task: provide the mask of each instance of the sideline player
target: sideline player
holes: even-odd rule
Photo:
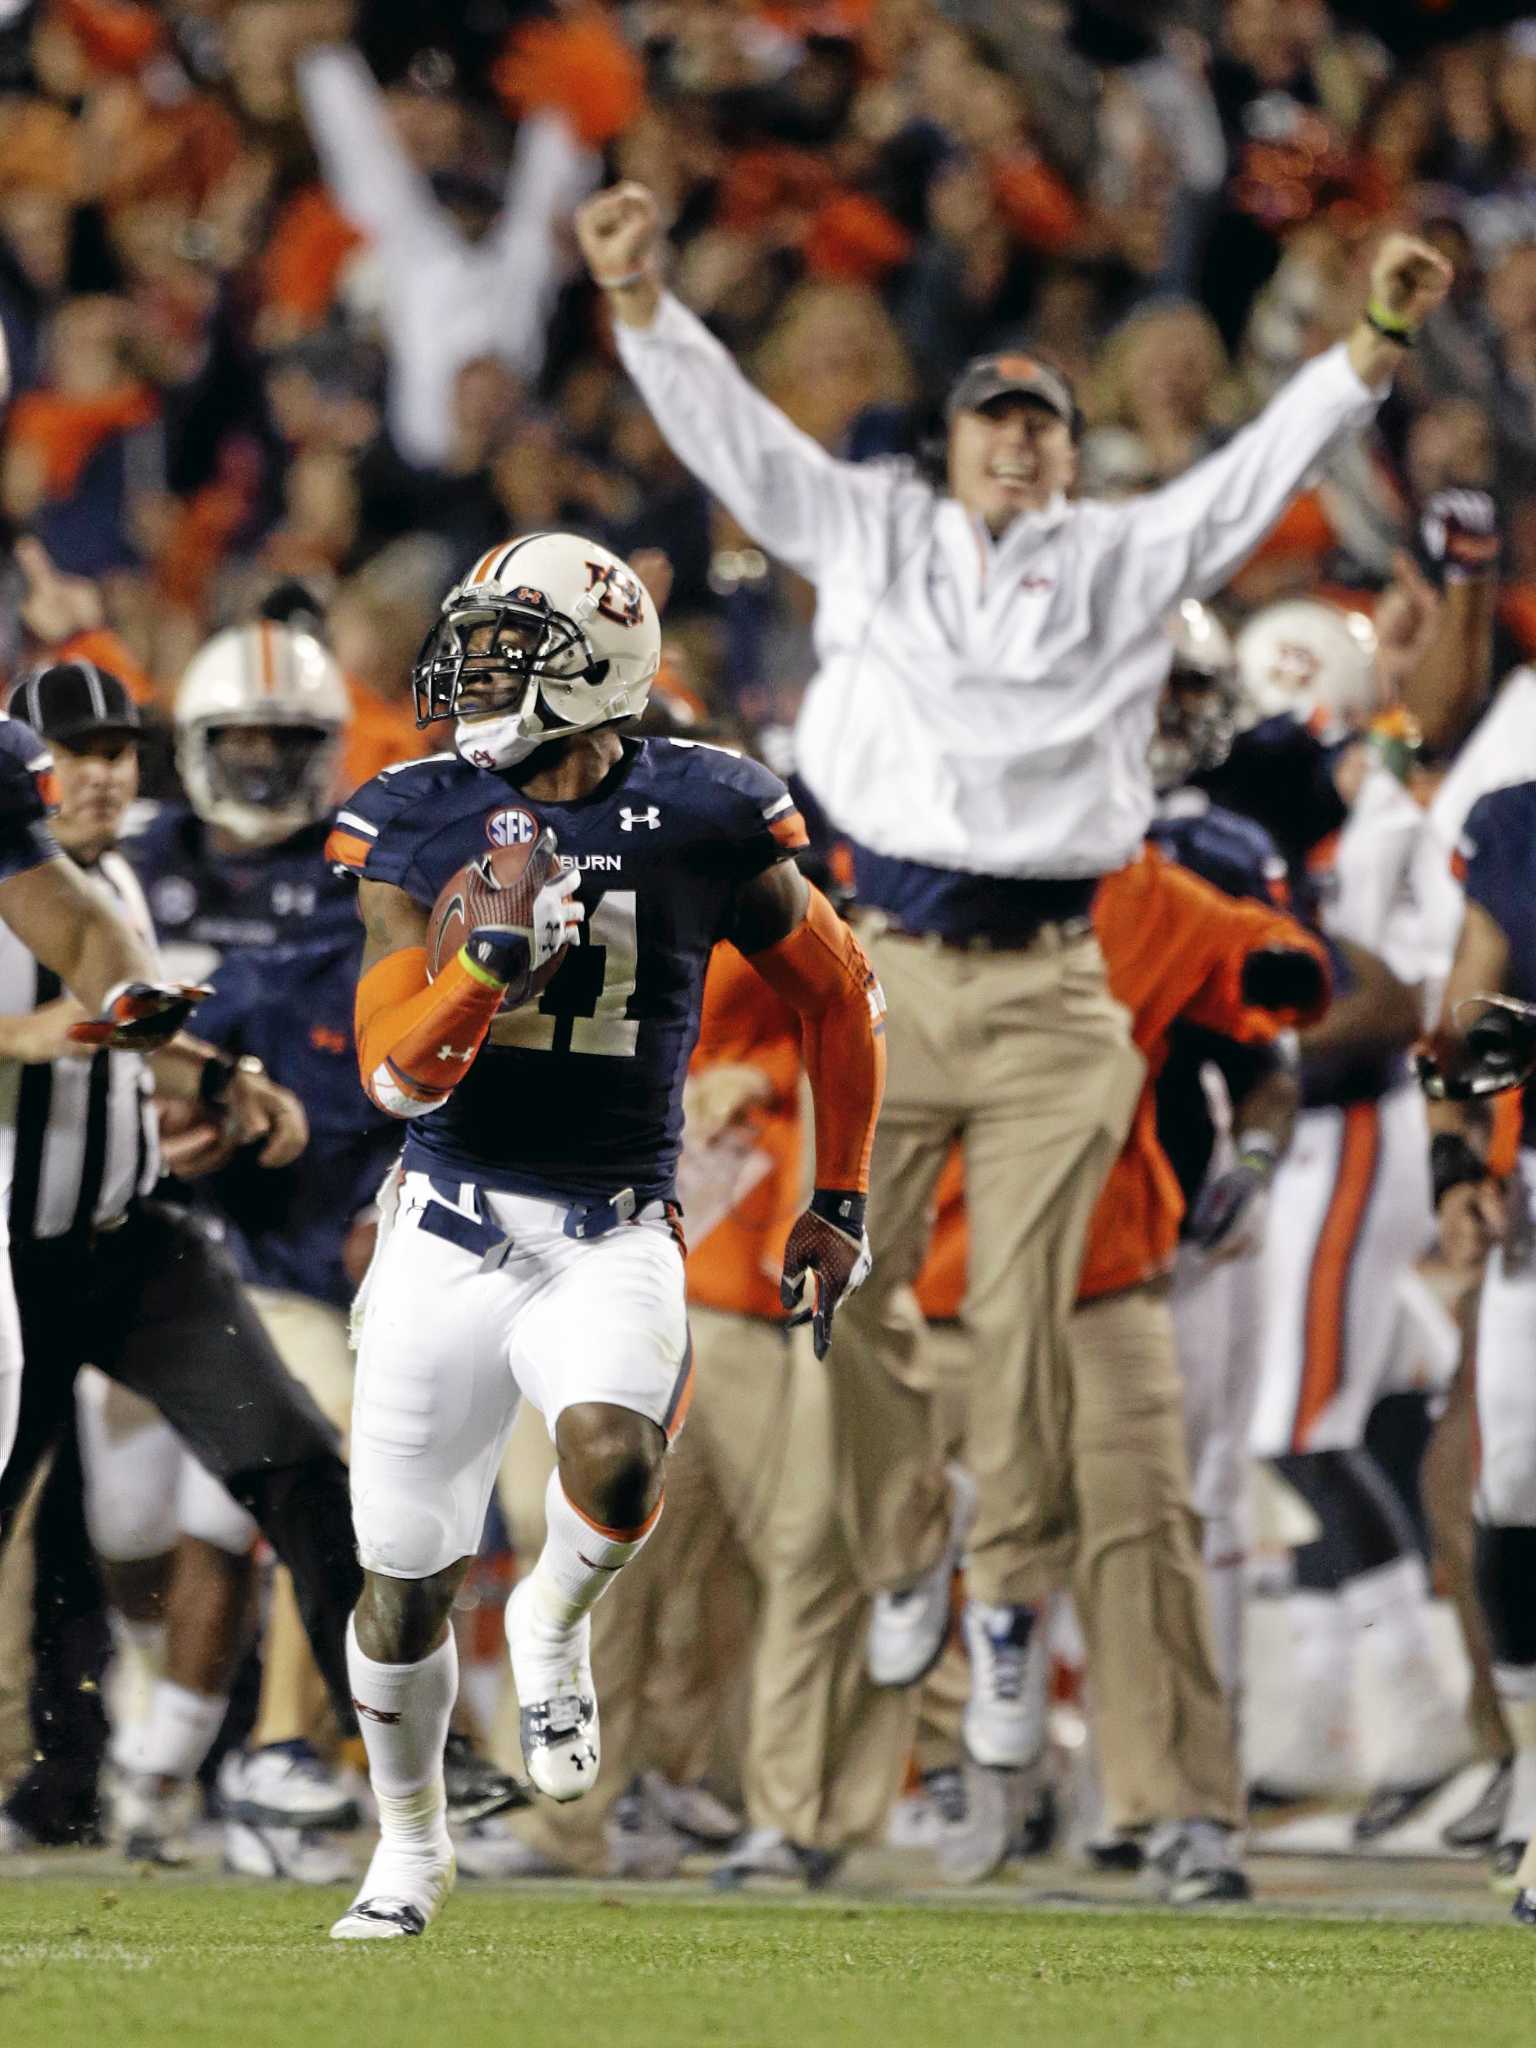
[[[541,1410],[557,1447],[543,1552],[508,1604],[507,1624],[528,1775],[549,1797],[579,1798],[598,1772],[598,1719],[589,1656],[591,1606],[644,1543],[660,1511],[665,1445],[685,1417],[691,1378],[675,1185],[683,1084],[711,948],[729,937],[798,1015],[816,1108],[816,1191],[785,1247],[784,1287],[811,1293],[817,1346],[824,1350],[837,1304],[865,1273],[864,1192],[884,1069],[881,992],[855,939],[791,861],[805,830],[784,785],[753,762],[707,746],[629,736],[659,664],[660,631],[651,599],[622,561],[578,536],[542,533],[491,550],[449,595],[415,670],[418,719],[455,718],[455,752],[383,772],[340,811],[333,854],[359,876],[367,945],[358,993],[359,1065],[373,1099],[409,1121],[403,1175],[365,1293],[353,1430],[353,1519],[367,1578],[349,1639],[349,1660],[383,1838],[354,1905],[332,1931],[342,1940],[421,1934],[454,1879],[439,1755],[458,1680],[448,1612],[471,1556],[520,1394]],[[430,984],[424,946],[430,908],[455,872],[496,845],[535,845],[521,884],[468,891],[466,943]],[[533,972],[570,947],[537,1003],[525,1000]]]

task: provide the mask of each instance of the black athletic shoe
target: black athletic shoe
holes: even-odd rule
[[[503,1811],[529,1806],[532,1796],[528,1787],[513,1775],[502,1771],[475,1750],[467,1735],[450,1733],[445,1747],[444,1764],[448,1822],[454,1826],[466,1825]]]

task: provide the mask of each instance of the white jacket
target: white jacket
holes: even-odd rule
[[[1307,365],[1233,441],[1157,492],[1118,504],[1057,500],[1040,513],[1018,517],[998,542],[957,503],[900,465],[839,463],[765,401],[694,315],[668,296],[649,329],[618,327],[619,352],[673,450],[763,547],[815,585],[818,668],[796,732],[800,772],[840,829],[877,853],[965,872],[1010,877],[1091,877],[1119,868],[1137,851],[1154,808],[1146,755],[1170,654],[1161,621],[1181,596],[1210,594],[1249,556],[1332,440],[1367,423],[1382,394],[1364,386],[1340,345]]]

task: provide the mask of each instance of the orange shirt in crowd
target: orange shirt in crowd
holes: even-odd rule
[[[750,1065],[764,1075],[771,1089],[767,1099],[748,1112],[754,1148],[766,1154],[772,1164],[720,1221],[690,1245],[686,1271],[689,1300],[711,1308],[780,1320],[779,1282],[785,1241],[803,1202],[803,1174],[800,1031],[798,1018],[730,943],[720,943],[712,953],[706,977],[699,1037],[690,1069],[692,1075],[723,1064]]]
[[[1322,944],[1288,914],[1254,901],[1229,897],[1148,847],[1130,866],[1104,879],[1095,901],[1094,922],[1104,954],[1109,989],[1131,1014],[1133,1036],[1147,1063],[1147,1076],[1127,1140],[1108,1177],[1089,1227],[1079,1300],[1092,1299],[1156,1277],[1172,1264],[1185,1205],[1177,1178],[1156,1136],[1155,1082],[1166,1059],[1168,1031],[1179,1017],[1243,1042],[1268,1042],[1284,1024],[1313,1021],[1252,1009],[1241,998],[1242,969],[1250,952],[1274,946],[1309,950],[1327,970]],[[934,1240],[918,1284],[918,1300],[931,1320],[958,1316],[965,1287],[963,1163],[957,1146],[941,1178]]]
[[[439,742],[431,733],[418,729],[410,702],[389,702],[356,677],[345,677],[352,710],[345,738],[339,781],[344,793],[356,790],[385,768],[433,751]]]

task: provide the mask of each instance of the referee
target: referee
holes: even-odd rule
[[[762,398],[700,322],[660,286],[662,234],[654,195],[632,182],[596,196],[576,215],[582,249],[615,314],[620,355],[673,450],[759,544],[815,586],[818,663],[796,735],[801,774],[852,847],[862,935],[887,995],[889,1068],[868,1204],[874,1275],[842,1308],[832,1373],[843,1497],[855,1559],[878,1598],[870,1644],[872,1673],[890,1683],[915,1680],[941,1647],[959,1517],[934,1482],[926,1400],[900,1383],[911,1333],[900,1304],[927,1242],[930,1196],[952,1139],[963,1139],[971,1240],[966,1316],[978,1357],[972,1408],[977,1501],[967,1557],[974,1718],[991,1730],[987,1763],[1028,1760],[1031,1710],[1014,1681],[1035,1608],[1070,1575],[1075,1536],[1067,1325],[1093,1203],[1125,1133],[1142,1077],[1123,1012],[1109,997],[1089,915],[1098,879],[1136,855],[1153,811],[1147,752],[1170,652],[1161,621],[1180,599],[1216,591],[1259,543],[1326,448],[1370,419],[1417,327],[1446,293],[1450,269],[1426,244],[1392,234],[1376,252],[1368,309],[1348,340],[1305,367],[1229,444],[1156,493],[1118,504],[1074,501],[1078,412],[1064,377],[1021,351],[978,359],[949,394],[945,488],[902,466],[838,463]]]
[[[75,1372],[87,1361],[154,1403],[200,1461],[255,1518],[293,1575],[305,1624],[345,1728],[353,1725],[343,1646],[346,1619],[361,1584],[352,1541],[346,1474],[330,1427],[278,1358],[224,1253],[182,1210],[147,1198],[160,1172],[149,1077],[141,1055],[119,1050],[82,1055],[66,1035],[82,1010],[11,932],[0,933],[0,1187],[7,1205],[24,1362],[17,1436],[0,1478],[1,1545],[39,1464],[64,1431],[73,1409]],[[133,789],[140,714],[120,680],[86,662],[65,662],[43,671],[12,691],[7,708],[47,737],[72,773],[56,831],[71,858],[152,946],[148,914],[131,872],[110,847]],[[219,1109],[230,1142],[258,1144],[271,1164],[302,1152],[308,1131],[297,1101],[250,1062],[237,1062],[183,1037],[153,1056],[154,1092]]]

